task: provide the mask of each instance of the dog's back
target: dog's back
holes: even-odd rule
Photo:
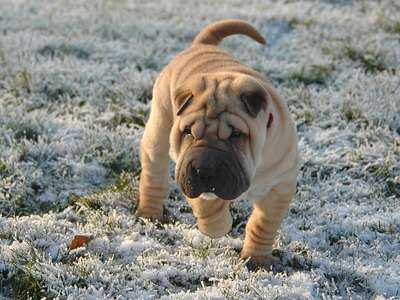
[[[234,72],[246,74],[265,80],[263,76],[257,72],[243,64],[228,53],[217,46],[225,37],[236,34],[246,35],[258,42],[262,44],[266,44],[265,40],[259,32],[253,27],[247,23],[240,20],[230,19],[213,23],[205,27],[195,38],[191,47],[181,53],[170,63],[169,68],[171,71],[170,83],[173,91],[182,82],[194,75],[201,73],[226,72]]]

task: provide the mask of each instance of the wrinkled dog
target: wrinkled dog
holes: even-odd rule
[[[211,237],[219,237],[231,231],[232,219],[229,209],[229,201],[245,195],[253,204],[254,208],[247,224],[241,257],[249,259],[254,266],[270,266],[272,258],[271,253],[275,235],[295,193],[299,162],[297,147],[297,133],[286,104],[268,80],[259,73],[244,65],[217,46],[222,39],[233,34],[244,34],[264,45],[266,40],[250,25],[240,20],[224,20],[205,27],[195,38],[192,46],[175,57],[159,76],[154,86],[151,111],[141,143],[141,157],[140,198],[137,213],[139,217],[161,220],[163,215],[163,201],[168,197],[168,167],[169,155],[176,164],[175,174],[178,184],[191,206],[201,232]]]

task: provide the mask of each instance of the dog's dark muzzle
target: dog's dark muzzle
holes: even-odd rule
[[[191,198],[195,198],[204,193],[213,193],[223,200],[233,200],[239,196],[248,189],[249,183],[246,175],[237,157],[233,152],[229,152],[210,147],[194,147],[186,156],[181,166],[178,176],[178,182],[184,194]]]

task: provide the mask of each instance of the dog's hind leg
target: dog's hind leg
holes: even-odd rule
[[[289,182],[281,183],[274,187],[264,198],[254,201],[254,209],[246,226],[245,238],[241,255],[242,258],[250,258],[248,265],[251,267],[269,267],[272,263],[272,248],[276,234],[285,215],[296,190],[296,182]]]
[[[187,199],[192,208],[193,213],[197,220],[197,224],[199,231],[208,236],[213,238],[217,238],[222,236],[226,234],[231,230],[232,226],[232,218],[231,214],[229,210],[229,202],[221,199],[209,200],[205,200],[200,197],[195,199]]]

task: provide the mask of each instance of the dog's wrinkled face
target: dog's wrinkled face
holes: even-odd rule
[[[216,196],[225,200],[235,199],[248,189],[261,155],[262,146],[265,140],[267,127],[268,95],[266,90],[255,79],[244,75],[220,74],[216,76],[198,76],[186,81],[175,93],[174,105],[176,116],[170,135],[170,155],[176,163],[176,179],[184,194],[190,198],[196,198],[200,196],[206,199],[211,199]]]

